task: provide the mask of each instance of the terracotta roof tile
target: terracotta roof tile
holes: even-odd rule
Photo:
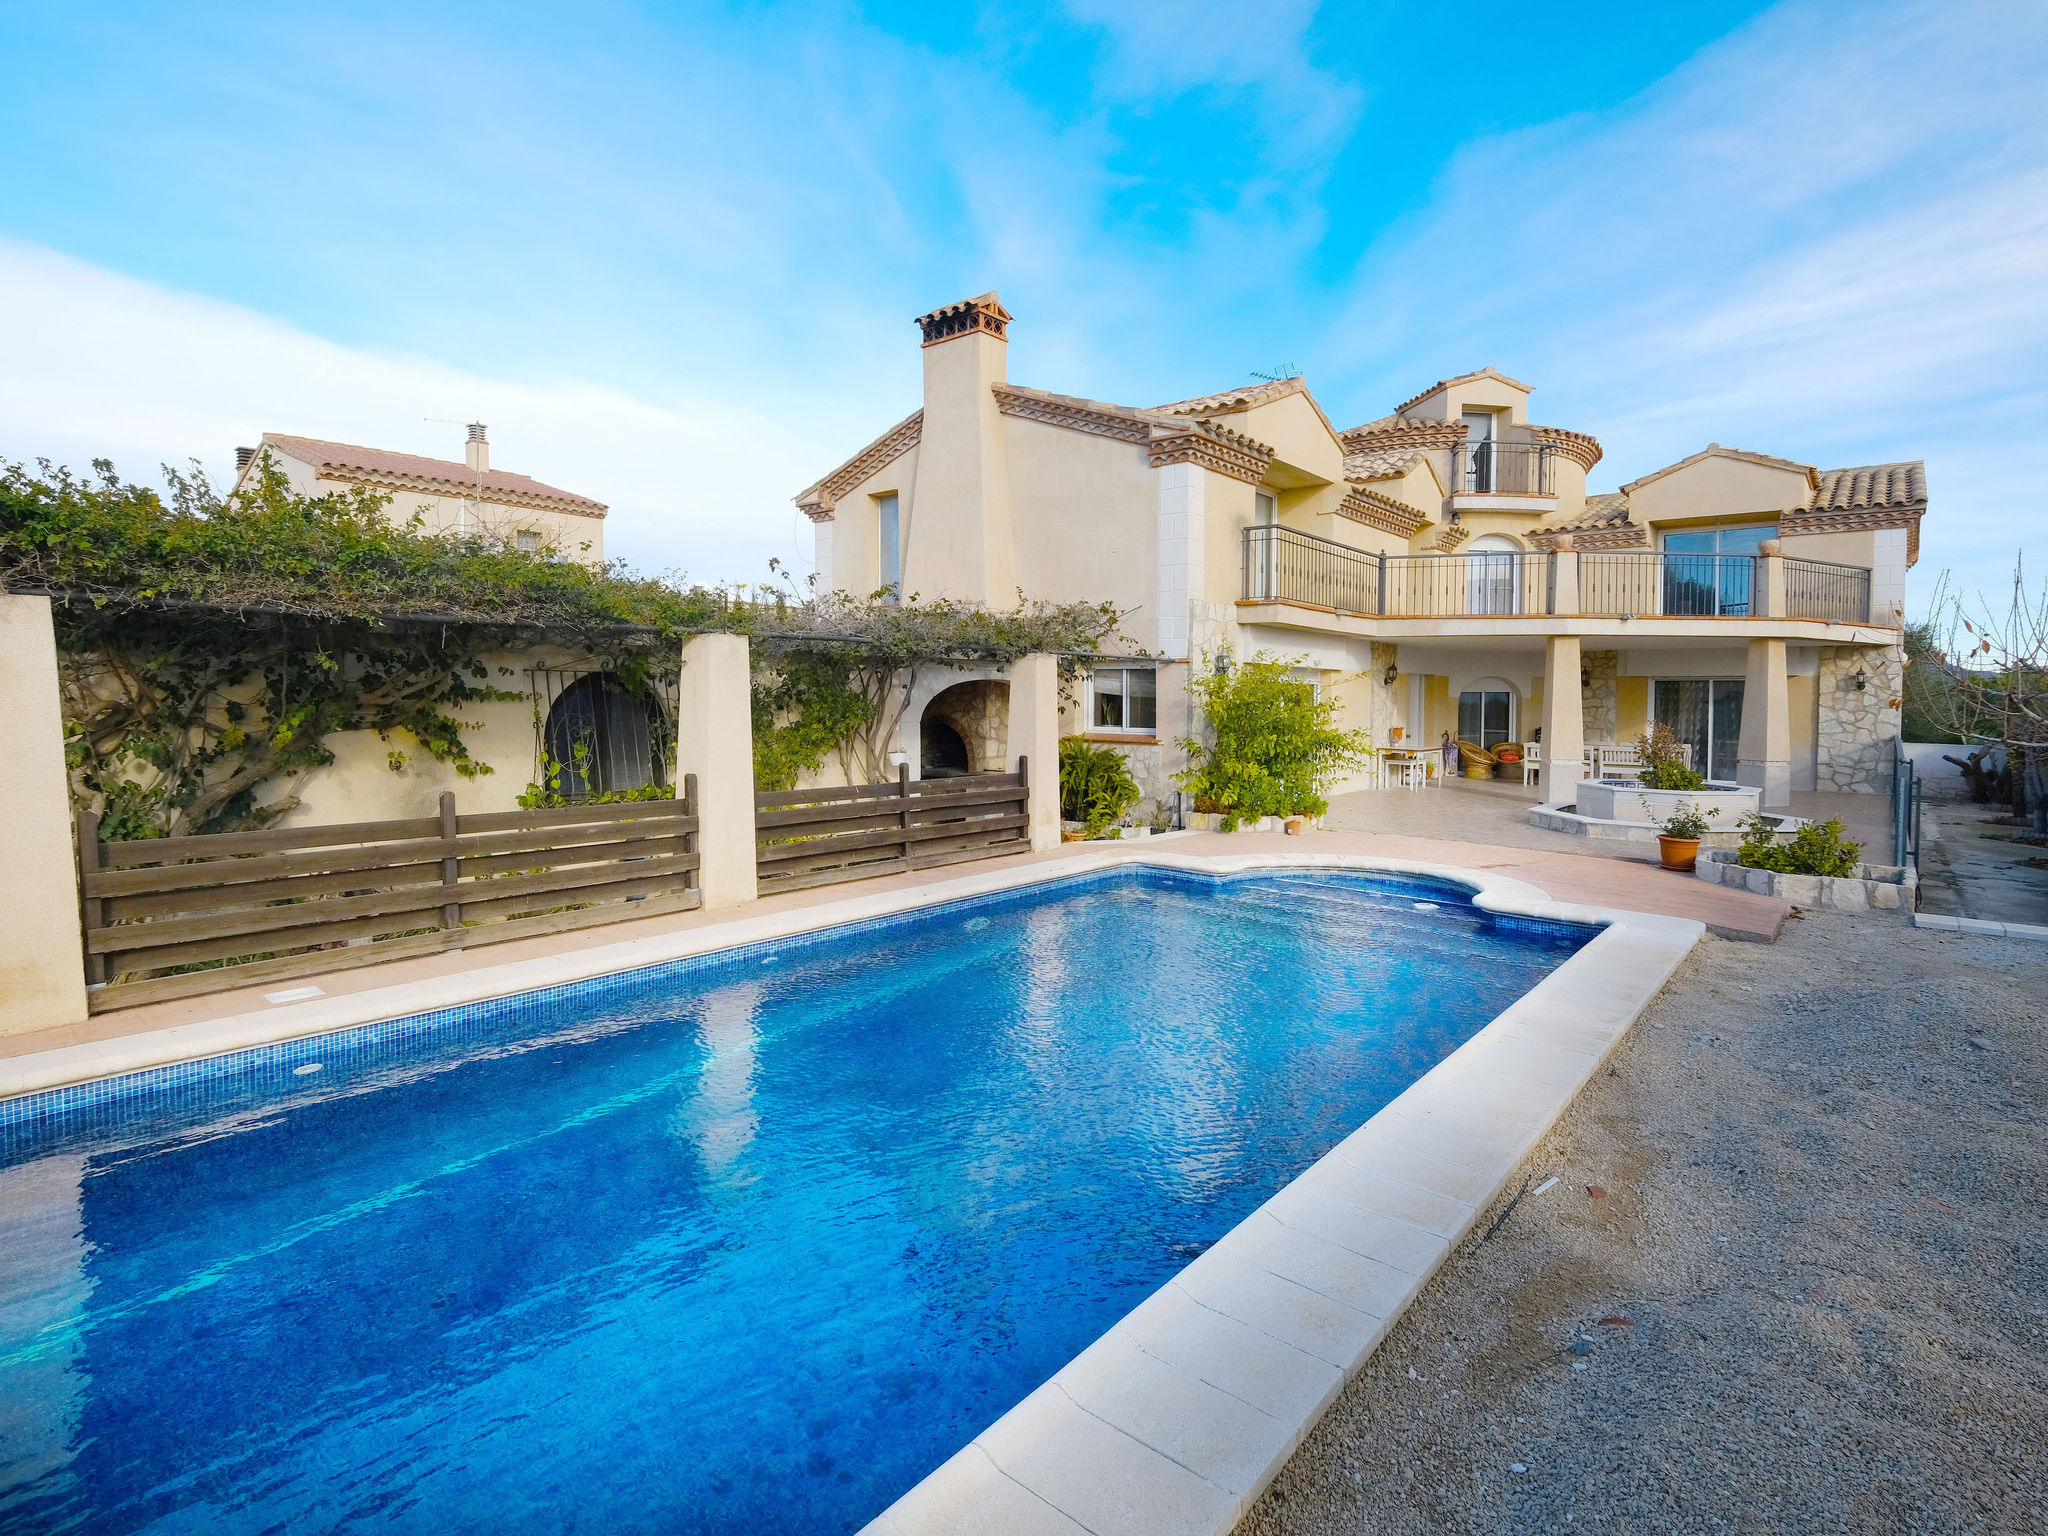
[[[1401,476],[1426,456],[1426,450],[1419,447],[1395,447],[1375,451],[1346,453],[1343,460],[1347,479],[1368,480]]]
[[[1821,472],[1810,510],[1817,512],[1906,506],[1927,501],[1924,461],[1905,462],[1834,469]]]
[[[347,444],[265,432],[262,443],[343,479],[353,475],[398,477],[446,488],[448,494],[473,494],[478,478],[467,464]],[[564,510],[602,517],[608,508],[603,503],[553,487],[524,475],[493,469],[483,473],[483,490],[562,504]]]

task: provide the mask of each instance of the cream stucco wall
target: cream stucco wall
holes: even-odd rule
[[[1641,483],[1629,492],[1629,506],[1635,520],[1654,524],[1677,520],[1774,515],[1785,508],[1803,505],[1809,486],[1804,472],[1722,455],[1713,455]]]
[[[444,496],[416,490],[392,490],[371,486],[389,497],[385,513],[394,524],[405,527],[417,518],[424,531],[437,534],[468,532],[514,541],[520,531],[539,533],[543,547],[561,556],[594,564],[602,562],[604,518],[508,504],[487,499],[472,508],[469,499],[456,495]],[[292,490],[300,495],[319,496],[347,490],[354,482],[338,477],[322,476],[318,469],[273,447],[268,450],[283,471]]]
[[[1156,521],[1157,476],[1142,450],[1134,445],[1018,417],[1005,417],[1011,478],[1011,509],[1017,533],[1016,577],[1027,594],[1050,600],[1108,600],[1129,614],[1132,634],[1156,633],[1159,592]],[[1015,591],[1006,595],[1005,607],[1015,602]]]

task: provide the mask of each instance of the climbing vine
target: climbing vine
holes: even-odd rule
[[[857,782],[885,777],[887,749],[920,668],[941,663],[1002,664],[1033,651],[1094,652],[1115,632],[1118,615],[1109,605],[1023,603],[1007,614],[946,602],[884,602],[809,593],[789,581],[749,594],[646,577],[615,561],[601,566],[517,549],[490,537],[438,535],[395,515],[391,496],[359,487],[303,496],[266,455],[232,498],[221,495],[199,470],[165,470],[167,493],[123,481],[103,459],[86,478],[60,468],[0,463],[0,589],[50,594],[57,620],[67,753],[75,802],[99,812],[108,839],[258,828],[296,807],[304,777],[334,761],[333,734],[370,729],[384,738],[394,773],[423,756],[468,776],[491,772],[464,744],[471,705],[526,696],[492,657],[542,644],[574,654],[639,690],[673,695],[682,640],[697,632],[738,631],[752,641],[757,782],[786,787],[833,755]],[[538,782],[527,793],[542,802],[558,791]]]

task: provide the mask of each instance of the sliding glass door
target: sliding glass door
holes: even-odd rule
[[[1692,766],[1713,780],[1733,781],[1735,777],[1745,682],[1739,679],[1709,680],[1656,680],[1653,685],[1652,718],[1670,728],[1680,741],[1692,747]]]

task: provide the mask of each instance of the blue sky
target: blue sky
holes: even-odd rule
[[[2048,7],[1957,3],[1468,6],[1160,5],[1074,0],[1063,6],[24,6],[0,8],[0,51],[12,64],[0,125],[0,457],[114,458],[132,475],[193,455],[217,470],[265,428],[456,456],[459,432],[425,417],[491,422],[495,462],[610,501],[609,549],[646,567],[743,580],[808,547],[789,495],[917,403],[915,313],[993,286],[1015,315],[1010,375],[1037,386],[1144,405],[1219,388],[1292,363],[1341,425],[1374,417],[1434,379],[1488,363],[1538,386],[1533,416],[1600,436],[1602,489],[1716,441],[1830,465],[1924,456],[1934,494],[1915,595],[1948,566],[1967,584],[1999,585],[2022,543],[2043,554],[2037,472],[2048,383]]]

